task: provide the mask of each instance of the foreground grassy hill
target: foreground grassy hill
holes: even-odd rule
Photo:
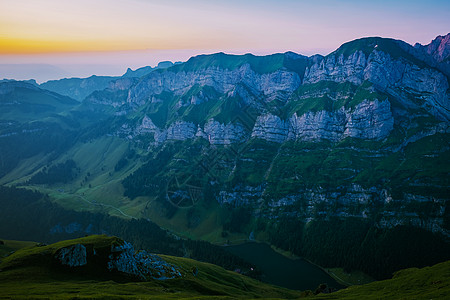
[[[181,298],[194,299],[216,299],[257,298],[290,299],[297,298],[316,299],[446,299],[450,294],[450,261],[421,269],[413,268],[397,272],[392,279],[351,287],[329,294],[315,295],[311,292],[292,291],[263,283],[257,281],[214,265],[183,258],[163,255],[159,256],[177,268],[183,276],[175,279],[140,281],[119,272],[114,273],[93,264],[82,267],[65,267],[59,264],[54,257],[60,249],[78,244],[97,250],[97,253],[107,253],[103,251],[122,241],[116,237],[98,236],[91,236],[83,238],[59,242],[48,246],[38,246],[34,243],[15,243],[7,240],[0,248],[3,252],[8,247],[26,247],[6,257],[2,257],[0,265],[0,297],[13,298],[93,298],[116,299],[128,298],[135,299],[149,298],[154,299],[177,299]],[[192,270],[199,269],[195,276]]]
[[[152,280],[143,282],[119,272],[113,273],[96,265],[88,264],[82,267],[63,267],[54,257],[58,250],[78,244],[95,249],[97,253],[103,253],[113,245],[121,242],[119,238],[103,236],[90,236],[83,238],[64,241],[46,246],[39,246],[24,248],[3,259],[0,265],[0,297],[25,298],[98,298],[113,299],[125,298],[140,299],[144,298],[159,299],[200,298],[210,299],[257,298],[297,298],[303,295],[301,292],[289,290],[262,283],[258,281],[214,265],[184,258],[161,255],[160,257],[177,268],[183,274],[181,278],[166,280]],[[198,269],[198,273],[194,275],[192,269]]]
[[[430,267],[420,268],[411,268],[402,270],[395,273],[392,279],[380,281],[358,286],[352,286],[331,294],[320,294],[314,297],[318,299],[450,299],[450,260]]]

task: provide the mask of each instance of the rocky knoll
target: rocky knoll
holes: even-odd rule
[[[95,264],[94,261],[103,261],[105,257],[100,257],[107,255],[107,261],[106,266],[102,265],[97,267],[104,268],[109,271],[117,271],[137,278],[144,281],[152,279],[163,280],[181,277],[181,273],[173,266],[167,263],[162,259],[156,255],[142,251],[136,252],[131,244],[124,241],[117,243],[112,243],[109,250],[106,254],[96,250],[95,248],[87,250],[86,246],[80,243],[66,247],[60,248],[55,255],[55,258],[63,265],[76,268],[86,266],[89,264]]]
[[[167,263],[162,259],[156,255],[148,253],[145,251],[140,251],[136,253],[133,247],[130,243],[124,242],[124,244],[116,246],[112,245],[111,249],[110,260],[108,263],[108,270],[116,270],[123,273],[133,275],[143,280],[148,280],[149,278],[161,280],[170,279],[181,277],[181,273],[173,266]]]

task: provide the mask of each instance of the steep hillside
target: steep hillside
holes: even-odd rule
[[[26,167],[28,171],[31,166],[42,166],[42,161],[35,156],[45,153],[49,157],[54,157],[70,146],[70,141],[74,136],[73,131],[80,128],[81,118],[77,118],[67,112],[77,107],[79,103],[71,98],[41,89],[30,83],[14,81],[0,83],[0,177],[7,175],[18,166],[21,161],[32,157],[32,162],[28,162]]]
[[[52,92],[41,89],[30,83],[15,81],[0,82],[0,104],[1,108],[0,113],[0,120],[3,122],[9,121],[14,122],[21,122],[42,119],[58,113],[66,111],[79,104],[71,98]]]
[[[319,294],[313,299],[446,299],[450,294],[450,260],[433,266],[420,269],[415,268],[402,270],[393,275],[392,279],[376,282],[359,286],[355,286],[329,294]]]

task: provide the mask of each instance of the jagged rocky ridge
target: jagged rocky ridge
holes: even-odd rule
[[[214,195],[219,203],[252,208],[254,215],[276,218],[283,214],[304,219],[328,216],[371,218],[378,215],[378,225],[388,227],[398,224],[411,224],[450,236],[444,221],[447,210],[448,196],[407,191],[421,187],[448,189],[448,183],[444,180],[423,177],[413,180],[403,178],[401,191],[382,175],[377,183],[364,182],[359,174],[399,153],[404,153],[406,148],[431,138],[443,140],[443,145],[439,144],[423,157],[438,157],[437,162],[448,155],[448,139],[450,120],[449,82],[447,65],[450,46],[449,35],[440,37],[427,46],[411,46],[401,41],[379,38],[366,38],[346,43],[329,55],[306,57],[292,53],[278,54],[267,57],[239,56],[220,54],[196,57],[183,64],[151,73],[132,84],[120,79],[107,92],[119,96],[102,98],[92,94],[85,102],[85,106],[94,103],[116,108],[116,115],[130,116],[123,126],[113,134],[133,140],[143,136],[150,136],[149,150],[153,151],[170,141],[203,140],[214,146],[223,145],[235,148],[258,140],[278,144],[266,162],[248,158],[237,159],[243,163],[260,165],[256,172],[265,174],[256,182],[224,186]],[[301,184],[303,174],[294,174],[292,179],[276,178],[281,158],[297,162],[303,154],[297,153],[290,156],[283,150],[293,143],[301,145],[311,143],[331,143],[323,151],[333,150],[350,156],[351,160],[338,167],[330,165],[328,171],[335,172],[339,183],[325,187],[323,183]],[[222,162],[222,167],[230,171],[222,180],[234,178],[239,175],[239,164]],[[418,203],[427,203],[434,208],[427,216],[414,208]],[[288,192],[273,192],[273,185],[292,185],[297,187]],[[356,158],[371,163],[364,167],[351,164]],[[349,147],[338,146],[351,140],[357,143]],[[369,148],[358,143],[374,142]],[[319,160],[314,168],[322,168]]]
[[[169,140],[182,140],[201,137],[209,140],[211,144],[228,144],[247,140],[251,137],[256,137],[270,141],[282,142],[287,139],[316,140],[325,139],[336,141],[349,136],[358,138],[379,140],[385,138],[391,132],[394,121],[388,97],[399,99],[406,108],[423,109],[447,124],[450,117],[449,87],[447,76],[431,66],[419,66],[415,64],[423,61],[413,61],[400,57],[394,57],[388,52],[383,51],[378,44],[387,43],[384,39],[365,42],[372,48],[370,54],[360,50],[346,56],[341,48],[325,57],[317,56],[306,58],[300,56],[293,58],[302,62],[305,66],[303,73],[282,67],[270,73],[259,73],[252,68],[251,64],[245,63],[232,69],[225,69],[218,66],[212,66],[197,70],[181,71],[171,68],[162,72],[153,72],[134,84],[127,79],[120,79],[110,86],[110,92],[128,90],[127,94],[120,98],[119,102],[111,101],[111,97],[91,96],[86,101],[120,107],[120,113],[148,105],[156,106],[166,101],[167,92],[178,101],[170,108],[177,111],[180,116],[159,126],[154,124],[151,116],[146,115],[140,124],[135,124],[135,134],[140,132],[153,133],[156,144]],[[360,86],[367,82],[366,91],[371,95],[366,99],[362,98],[352,107],[346,107],[339,98],[348,98],[353,96],[345,93],[331,100],[334,108],[315,111],[279,113],[280,107],[285,107],[290,103],[312,101],[318,96],[296,93],[300,87],[326,82],[349,83],[355,86]],[[241,109],[256,108],[251,117],[254,124],[244,124],[238,117],[224,122],[214,117],[214,113],[204,115],[201,124],[187,120],[179,112],[188,108],[195,110],[209,101],[217,101],[218,99],[207,95],[201,90],[194,95],[191,91],[197,87],[210,87],[216,92],[219,98],[238,98]],[[331,97],[330,89],[316,90],[322,96]],[[388,41],[393,47],[397,47],[396,41]]]

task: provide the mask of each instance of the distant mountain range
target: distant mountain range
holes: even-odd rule
[[[38,86],[27,83],[0,82],[1,119],[0,124],[0,183],[39,189],[70,208],[94,209],[93,203],[104,203],[107,212],[148,218],[179,234],[215,242],[253,238],[306,257],[324,266],[338,266],[361,270],[383,279],[399,268],[422,265],[450,259],[450,254],[437,251],[427,260],[426,243],[447,245],[450,237],[450,103],[449,99],[450,55],[450,35],[436,37],[429,45],[410,45],[402,41],[376,37],[360,39],[346,43],[328,55],[304,56],[290,52],[265,56],[216,54],[195,56],[184,63],[173,65],[167,62],[154,69],[147,67],[126,73],[123,77],[95,77],[51,81]],[[75,167],[69,183],[54,181],[32,184],[38,178],[54,178],[49,173],[58,171],[69,160],[73,160]],[[35,100],[41,97],[48,103],[37,110]],[[414,245],[416,253],[408,252],[408,245]]]
[[[149,66],[140,68],[133,71],[129,67],[125,74],[120,77],[108,76],[93,76],[86,78],[69,78],[58,80],[53,80],[45,82],[40,85],[42,88],[68,96],[69,96],[79,101],[81,101],[93,92],[105,89],[109,87],[110,83],[120,78],[127,78],[136,77],[138,78],[146,75],[152,71],[158,69],[168,68],[174,65],[171,61],[167,61],[165,62],[160,62],[157,66],[153,68]]]

